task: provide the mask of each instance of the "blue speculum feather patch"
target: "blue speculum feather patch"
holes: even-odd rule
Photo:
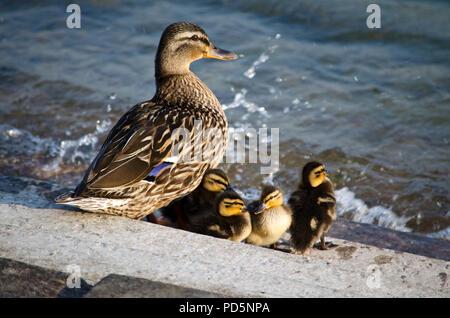
[[[154,181],[154,180],[159,173],[166,167],[172,165],[172,163],[167,162],[163,162],[154,168],[145,179],[149,180],[150,181]]]

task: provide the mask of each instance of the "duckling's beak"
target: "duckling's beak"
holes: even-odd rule
[[[241,209],[241,213],[244,213],[249,212],[247,206],[243,206]]]
[[[208,51],[209,52],[205,53],[204,58],[211,58],[225,60],[234,60],[238,58],[238,56],[234,53],[215,47],[217,46],[211,45],[213,46],[210,46]]]
[[[267,207],[264,202],[260,201],[255,204],[250,204],[252,205],[248,206],[248,211],[251,213],[256,214],[254,215],[262,213]]]
[[[234,191],[234,189],[229,185],[228,185],[225,190],[226,191]]]

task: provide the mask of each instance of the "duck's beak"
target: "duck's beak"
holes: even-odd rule
[[[251,213],[256,214],[254,215],[262,213],[267,207],[264,203],[265,202],[260,201],[256,204],[252,205],[248,207],[248,211]]]
[[[217,46],[212,45],[204,56],[204,58],[211,58],[225,60],[234,60],[238,58],[238,56],[234,53],[215,47]]]

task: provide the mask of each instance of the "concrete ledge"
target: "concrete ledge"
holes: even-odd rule
[[[68,265],[79,265],[82,279],[93,286],[110,274],[129,276],[201,291],[208,293],[234,297],[450,297],[447,279],[450,264],[446,261],[382,248],[334,238],[331,240],[340,246],[332,251],[313,250],[309,256],[301,256],[205,236],[144,222],[118,217],[64,210],[28,208],[20,205],[0,204],[0,257],[16,260],[58,272],[68,272]]]
[[[337,238],[353,241],[384,248],[421,255],[429,257],[442,259],[450,262],[450,242],[438,239],[434,239],[415,233],[402,232],[380,227],[375,225],[352,222],[345,219],[339,218],[333,225],[328,234]]]

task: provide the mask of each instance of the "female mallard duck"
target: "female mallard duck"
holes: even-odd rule
[[[292,213],[289,207],[285,206],[283,203],[283,195],[280,189],[274,186],[265,186],[262,190],[260,199],[249,204],[248,209],[250,213],[252,226],[251,234],[247,238],[245,242],[261,246],[271,246],[275,249],[275,244],[288,229],[291,225],[292,219]]]
[[[293,222],[291,228],[291,244],[293,248],[303,254],[308,249],[320,238],[321,242],[321,249],[325,250],[330,247],[330,243],[326,244],[324,236],[329,229],[336,218],[336,201],[332,182],[328,179],[324,165],[318,162],[309,162],[304,167],[302,173],[302,181],[297,190],[293,192],[288,202],[293,212]]]
[[[161,214],[172,222],[177,222],[178,227],[181,228],[186,229],[188,220],[193,217],[196,216],[200,217],[206,213],[214,213],[217,198],[224,190],[231,190],[228,177],[222,169],[208,169],[204,175],[201,184],[190,194],[180,199],[174,201],[167,206],[161,209]]]
[[[247,238],[251,231],[251,222],[250,217],[243,200],[237,193],[232,190],[226,190],[217,197],[216,205],[213,214],[208,210],[192,215],[188,218],[189,230],[198,233],[226,239],[238,242],[242,241]]]
[[[158,47],[155,62],[156,94],[151,100],[135,105],[120,119],[110,132],[100,150],[88,169],[83,179],[74,191],[62,195],[55,199],[57,203],[73,205],[87,211],[112,214],[138,219],[143,217],[168,204],[175,199],[186,195],[198,187],[206,170],[217,166],[223,156],[227,141],[227,120],[219,102],[210,89],[193,73],[189,69],[190,63],[201,58],[211,58],[230,60],[238,58],[235,54],[222,50],[213,45],[202,28],[192,23],[182,22],[169,25],[163,33]]]

